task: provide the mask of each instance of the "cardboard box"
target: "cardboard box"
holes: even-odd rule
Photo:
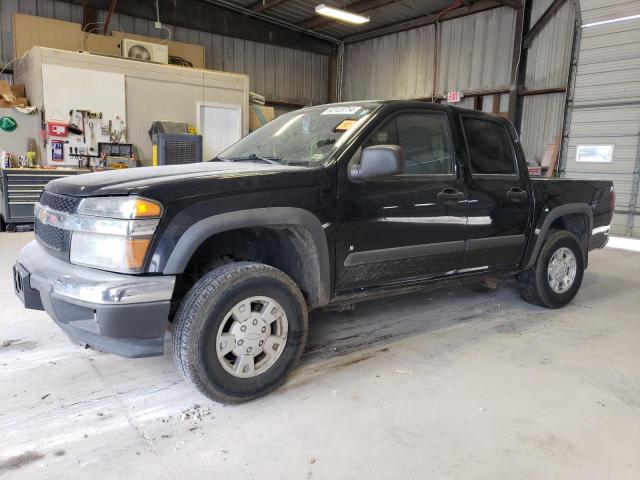
[[[24,84],[17,84],[15,85],[11,85],[10,87],[13,94],[14,95],[19,98],[27,98],[25,86]]]
[[[0,80],[0,98],[7,100],[9,100],[9,96],[13,95],[12,91],[11,86],[8,82],[4,80]]]
[[[35,46],[40,46],[62,50],[75,51],[82,49],[90,52],[116,56],[120,56],[120,43],[125,36],[124,32],[114,31],[109,35],[103,35],[96,33],[83,33],[81,24],[77,23],[18,13],[14,13],[13,18],[13,27],[15,56],[20,57],[28,50]],[[179,56],[189,61],[197,68],[204,68],[205,51],[203,46],[187,43],[168,40],[168,47],[169,55]],[[160,42],[158,38],[127,33],[126,38],[135,39],[155,43]]]
[[[26,107],[28,106],[28,102],[26,98],[16,98],[14,101],[10,102],[0,99],[0,108]]]
[[[249,126],[249,130],[253,131],[264,125],[269,122],[275,118],[275,112],[274,107],[257,105],[250,105]]]
[[[25,87],[23,84],[11,85],[6,81],[0,79],[0,107],[4,108],[8,108],[16,106],[20,106],[23,107],[28,105],[25,92]]]

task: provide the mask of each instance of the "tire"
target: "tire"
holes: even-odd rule
[[[264,395],[274,390],[282,384],[299,359],[305,346],[308,320],[306,304],[298,287],[284,272],[267,265],[248,262],[237,262],[220,267],[204,275],[186,294],[174,319],[173,342],[174,361],[185,378],[207,397],[224,404],[241,403]]]
[[[530,303],[550,308],[561,308],[570,302],[578,292],[583,278],[584,270],[584,260],[583,251],[576,236],[568,231],[550,231],[540,252],[535,265],[519,275],[522,296]],[[574,268],[569,266],[576,266],[572,281],[568,281],[571,277],[570,271]],[[554,259],[555,254],[557,260],[550,270],[549,265]],[[559,276],[565,280],[553,283]]]

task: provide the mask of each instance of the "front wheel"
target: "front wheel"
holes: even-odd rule
[[[583,278],[584,268],[583,252],[577,237],[568,231],[556,231],[550,233],[541,250],[535,265],[531,268],[521,273],[519,277],[522,287],[522,296],[531,303],[551,308],[560,308],[569,303],[575,296],[580,287]]]
[[[282,384],[300,356],[305,345],[307,330],[307,310],[302,294],[295,283],[283,272],[267,265],[247,262],[237,262],[215,269],[204,276],[191,288],[183,300],[174,320],[173,351],[176,364],[186,378],[208,397],[222,403],[239,403],[267,394]]]

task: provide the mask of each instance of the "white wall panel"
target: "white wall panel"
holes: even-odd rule
[[[599,0],[580,0],[582,20],[584,24],[634,15],[640,13],[640,0],[617,0],[613,1]]]

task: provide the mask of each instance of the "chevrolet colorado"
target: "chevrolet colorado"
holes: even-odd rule
[[[89,174],[51,181],[35,206],[35,240],[24,247],[14,267],[15,290],[27,308],[45,310],[73,341],[101,350],[129,357],[162,355],[168,321],[172,324],[173,355],[179,371],[206,396],[225,403],[241,402],[263,395],[279,386],[294,366],[305,345],[309,309],[344,306],[368,299],[491,277],[518,276],[525,300],[553,309],[571,302],[580,287],[590,250],[606,245],[615,199],[612,182],[530,178],[521,145],[511,124],[500,116],[418,101],[369,101],[316,106],[287,113],[249,135],[212,160],[202,163]]]

